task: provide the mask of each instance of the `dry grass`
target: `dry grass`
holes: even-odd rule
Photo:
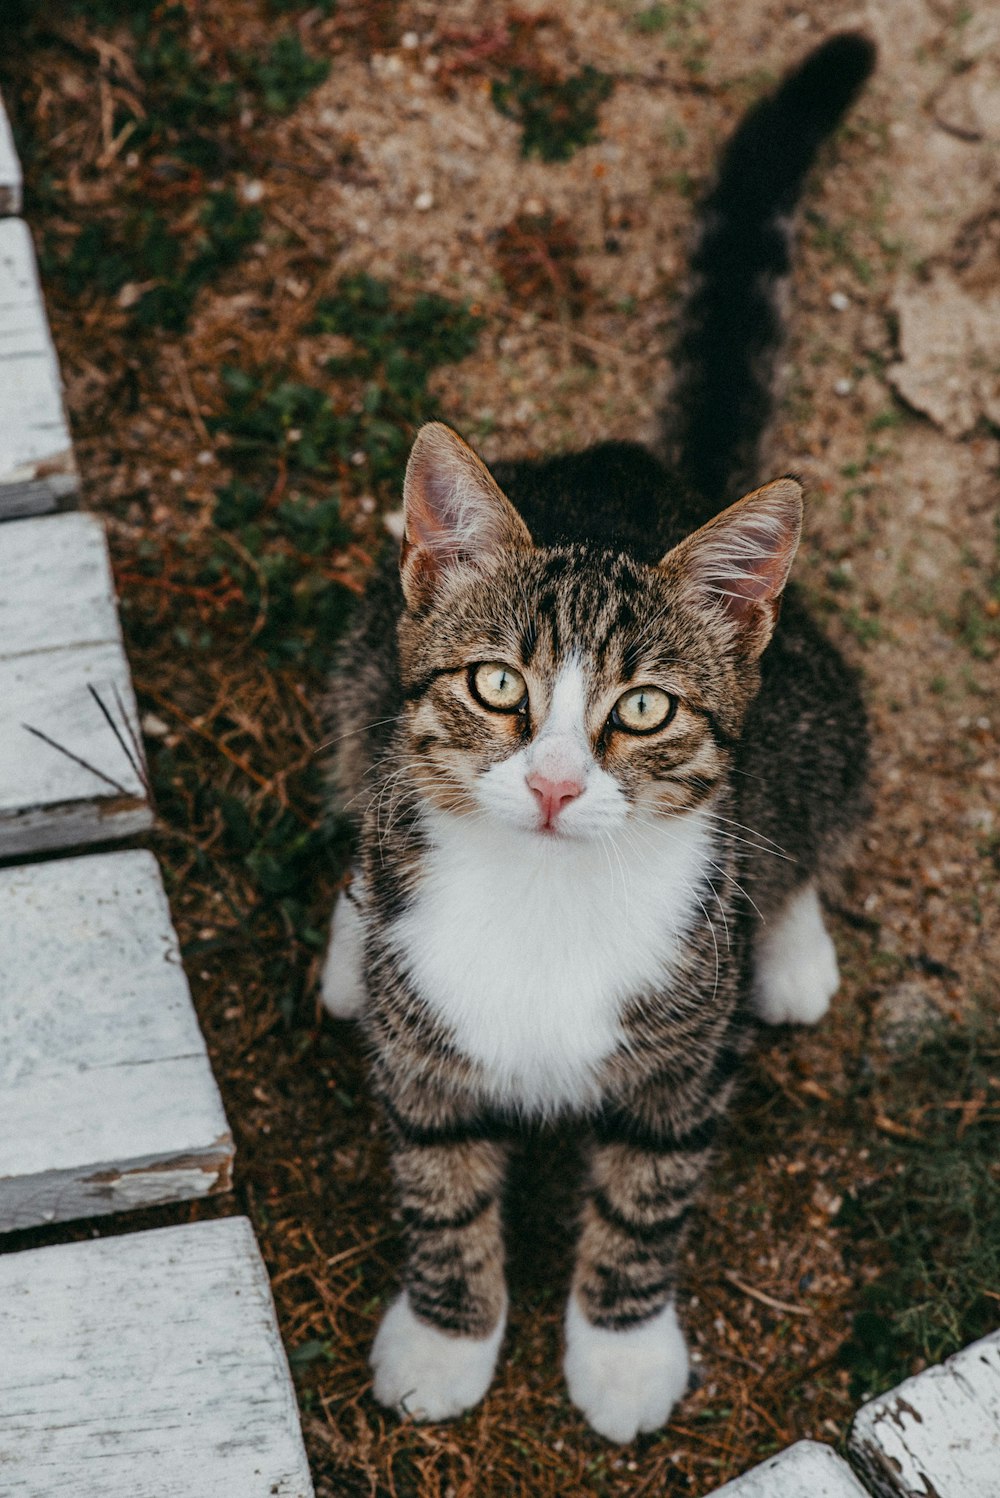
[[[952,454],[972,499],[953,519],[977,631],[970,644],[947,581],[925,615],[879,574],[879,550],[910,557],[888,500],[896,468],[931,476],[942,454],[893,404],[884,383],[886,289],[900,257],[879,242],[864,199],[847,233],[853,177],[873,176],[889,116],[886,93],[874,95],[839,146],[840,175],[812,198],[792,388],[779,436],[818,493],[804,575],[838,638],[866,664],[882,743],[874,833],[836,923],[845,971],[844,1003],[818,1034],[763,1039],[691,1237],[683,1281],[699,1383],[665,1431],[619,1452],[588,1432],[566,1402],[557,1363],[574,1205],[565,1137],[529,1137],[509,1202],[513,1320],[497,1383],[483,1406],[452,1426],[417,1428],[386,1415],[370,1398],[365,1356],[399,1258],[383,1145],[354,1032],[317,1017],[313,987],[326,915],[344,862],[344,832],[325,823],[317,707],[329,651],[370,562],[413,424],[439,409],[495,452],[640,433],[662,387],[663,310],[674,293],[691,187],[706,174],[718,132],[762,83],[746,75],[746,48],[775,21],[764,2],[741,8],[741,28],[724,36],[692,6],[648,6],[630,27],[623,7],[571,5],[560,22],[467,0],[431,38],[436,7],[385,1],[328,8],[218,0],[153,10],[81,3],[11,19],[0,75],[17,124],[88,506],[106,517],[159,813],[156,842],[203,1027],[238,1145],[235,1203],[251,1217],[269,1267],[319,1493],[463,1498],[510,1495],[702,1493],[802,1434],[836,1442],[862,1392],[947,1346],[900,1328],[899,1316],[926,1290],[929,1326],[943,1326],[922,1259],[907,1279],[885,1225],[894,1200],[922,1199],[940,1217],[942,1196],[917,1192],[914,1159],[971,1159],[967,1142],[995,1139],[998,1080],[988,1042],[970,1070],[917,1054],[904,1090],[872,1038],[879,997],[904,977],[920,977],[950,1030],[985,991],[997,851],[988,830],[938,846],[941,832],[995,793],[984,694],[996,662],[990,544],[977,522],[991,438]],[[546,88],[599,63],[619,84],[598,117],[607,140],[558,163],[521,159],[522,127],[490,104],[490,89],[538,45]],[[971,1248],[962,1284],[947,1287],[952,1341],[985,1329],[992,1314]],[[838,369],[858,365],[886,422],[828,389]],[[134,1226],[230,1210],[219,1202],[137,1216]],[[845,285],[859,309],[837,323],[827,299]],[[852,1316],[868,1307],[882,1336],[851,1337]],[[778,27],[773,72],[803,47]],[[974,858],[962,891],[949,889],[949,859]],[[920,674],[949,673],[938,697]]]

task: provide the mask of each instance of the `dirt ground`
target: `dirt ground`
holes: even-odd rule
[[[254,1220],[296,1377],[317,1493],[331,1495],[701,1494],[800,1436],[840,1442],[860,1399],[1000,1322],[1000,1288],[974,1235],[996,1204],[1000,1061],[995,1034],[1000,960],[1000,529],[1000,12],[984,0],[896,0],[647,4],[602,0],[509,6],[476,1],[264,8],[247,0],[208,0],[188,7],[195,56],[256,46],[290,25],[330,72],[283,113],[249,105],[237,121],[242,153],[198,169],[258,216],[239,256],[199,284],[187,316],[141,327],[132,312],[157,278],[106,285],[66,270],[85,225],[136,196],[136,173],[180,235],[190,179],[161,170],[121,126],[150,113],[134,38],[122,21],[74,13],[27,23],[0,70],[27,169],[26,214],[38,238],[88,508],[106,517],[160,815],[157,842],[200,1016],[238,1145],[235,1203]],[[236,425],[224,366],[270,388],[271,373],[321,391],[352,420],[368,419],[325,362],[351,351],[340,320],[315,330],[316,305],[360,271],[407,299],[434,293],[482,319],[471,352],[430,374],[429,400],[489,458],[578,447],[602,436],[652,436],[696,201],[724,136],[749,103],[827,33],[860,25],[880,44],[879,72],[814,174],[802,215],[783,403],[769,447],[774,471],[802,474],[810,495],[797,576],[865,683],[874,734],[873,819],[832,916],[845,981],[831,1016],[814,1032],[763,1036],[689,1242],[681,1303],[698,1382],[665,1431],[617,1451],[589,1432],[567,1403],[557,1362],[573,1203],[554,1140],[532,1138],[510,1208],[513,1310],[500,1372],[484,1405],[451,1427],[402,1425],[372,1402],[365,1356],[399,1259],[384,1152],[354,1031],[317,1016],[313,985],[343,844],[324,833],[318,763],[324,622],[299,607],[359,588],[394,489],[366,446],[324,468],[295,467],[300,404],[270,432]],[[523,119],[496,106],[526,56],[546,76],[609,75],[593,138],[557,161],[522,156]],[[261,517],[243,529],[226,523],[219,490],[264,476],[271,487]],[[341,507],[326,550],[315,539],[317,507],[333,488]],[[232,1209],[229,1201],[137,1217],[136,1226]],[[301,529],[269,540],[289,494]]]

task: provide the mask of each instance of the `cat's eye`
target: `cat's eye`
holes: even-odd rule
[[[516,670],[500,662],[487,662],[471,667],[469,673],[469,685],[473,695],[483,706],[498,712],[518,712],[527,706],[527,687],[524,677]]]
[[[624,693],[617,701],[612,711],[611,720],[614,726],[633,734],[651,733],[665,726],[674,715],[677,705],[676,699],[662,689],[652,686],[643,686]]]

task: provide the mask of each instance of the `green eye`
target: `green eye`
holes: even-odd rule
[[[503,663],[489,662],[470,667],[469,684],[472,695],[484,706],[496,712],[517,712],[527,705],[527,689],[525,680],[521,673]]]
[[[677,704],[676,699],[662,689],[651,686],[632,689],[621,696],[612,710],[611,721],[614,726],[634,734],[650,733],[665,726],[675,714]]]

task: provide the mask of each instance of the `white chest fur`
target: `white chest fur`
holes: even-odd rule
[[[418,897],[391,929],[391,941],[416,989],[450,1030],[459,1049],[482,1065],[495,1100],[537,1115],[593,1101],[596,1070],[621,1041],[620,1017],[624,1001],[667,980],[679,938],[700,911],[699,891],[712,856],[709,821],[694,811],[627,838],[569,841],[508,828],[491,821],[428,813],[426,825],[431,844]]]

